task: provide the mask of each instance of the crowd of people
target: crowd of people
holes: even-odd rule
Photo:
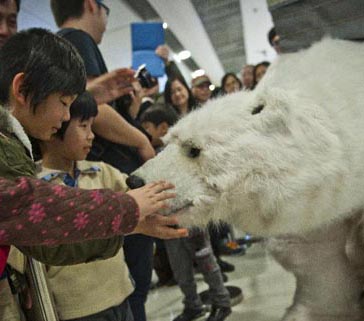
[[[5,321],[34,320],[34,310],[38,309],[29,271],[34,258],[44,264],[44,272],[49,284],[48,290],[54,301],[52,308],[60,320],[89,321],[147,321],[145,303],[150,289],[153,266],[153,257],[160,284],[177,284],[183,293],[184,309],[173,321],[190,321],[207,314],[207,321],[223,321],[232,313],[229,293],[224,284],[227,278],[224,272],[234,271],[234,266],[221,259],[221,241],[232,235],[232,227],[221,221],[220,227],[181,229],[175,216],[161,216],[158,211],[167,206],[167,200],[174,197],[173,186],[163,181],[136,186],[128,183],[128,175],[164,148],[162,138],[179,119],[218,95],[226,95],[242,90],[253,90],[269,66],[268,62],[243,67],[240,78],[234,73],[228,73],[222,78],[220,88],[212,91],[210,78],[206,75],[194,78],[189,86],[175,64],[170,60],[167,46],[159,46],[155,52],[164,60],[168,78],[163,95],[159,95],[159,87],[145,88],[134,79],[134,70],[123,68],[109,72],[98,46],[105,31],[110,10],[102,0],[51,0],[51,9],[59,30],[57,34],[38,28],[17,32],[17,16],[20,9],[20,0],[0,0],[0,146],[3,151],[0,160],[0,319]],[[210,290],[211,308],[206,307],[198,294],[194,275],[197,270],[202,274]]]

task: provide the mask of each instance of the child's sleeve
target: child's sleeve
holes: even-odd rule
[[[101,172],[104,175],[103,180],[104,184],[103,188],[108,188],[116,192],[125,192],[129,190],[129,188],[126,183],[126,179],[128,178],[128,175],[119,171],[119,170],[106,163],[100,163],[102,169]]]
[[[130,233],[136,227],[139,217],[139,208],[134,199],[127,194],[121,193],[115,193],[107,189],[95,190],[84,190],[51,184],[35,179],[27,177],[22,177],[12,181],[0,177],[0,245],[15,245],[19,246],[67,244],[92,239],[105,239],[117,235]]]

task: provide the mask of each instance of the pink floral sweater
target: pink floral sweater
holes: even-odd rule
[[[22,177],[13,181],[0,178],[0,245],[53,245],[83,241],[88,239],[105,238],[131,232],[135,227],[139,218],[139,212],[138,207],[134,199],[125,193],[115,193],[109,190],[76,190],[67,186],[55,185],[28,177]]]
[[[133,230],[138,222],[139,210],[135,200],[126,194],[116,194],[108,190],[94,190],[90,191],[78,190],[48,183],[31,178],[35,173],[35,166],[32,160],[32,146],[29,139],[19,121],[9,114],[8,110],[0,106],[0,248],[0,278],[4,268],[8,254],[10,244],[21,246],[32,245],[54,245],[64,243],[72,243],[94,238],[107,238],[119,234],[127,233]]]

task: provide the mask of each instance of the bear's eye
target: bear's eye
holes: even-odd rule
[[[259,113],[263,110],[265,106],[264,105],[260,105],[256,107],[252,110],[251,114],[254,115]]]
[[[200,155],[201,149],[195,147],[191,147],[188,151],[188,157],[192,158],[196,158]]]

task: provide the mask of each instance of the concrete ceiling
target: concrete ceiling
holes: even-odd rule
[[[200,18],[223,67],[226,72],[239,72],[245,62],[245,56],[243,32],[243,26],[240,8],[240,4],[239,0],[211,0],[207,1],[191,0]]]
[[[220,38],[218,37],[213,37],[212,33],[216,34],[217,29],[212,27],[212,21],[207,17],[220,9],[217,7],[207,10],[211,1],[200,1],[180,0],[176,1],[160,0],[121,0],[141,16],[144,21],[161,21],[169,23],[166,32],[166,42],[174,52],[178,52],[184,49],[191,51],[192,57],[183,62],[192,70],[204,69],[209,75],[215,83],[219,83],[225,72],[225,69],[220,56],[216,50],[216,44],[212,41]],[[231,1],[214,0],[217,2],[230,2]],[[200,5],[203,3],[208,3],[208,7]],[[240,30],[242,28],[240,23]],[[236,12],[240,15],[239,11]]]
[[[169,23],[166,32],[166,42],[175,53],[185,49],[189,50],[193,57],[183,62],[192,71],[200,68],[205,70],[215,84],[219,84],[223,75],[227,72],[238,73],[246,63],[255,63],[265,60],[272,60],[276,56],[273,50],[269,45],[266,35],[272,24],[267,7],[266,0],[132,0],[118,0],[128,5],[144,21],[161,21]],[[247,59],[246,49],[247,44],[244,31],[248,22],[250,50],[249,59]],[[241,18],[244,12],[245,21]]]
[[[191,51],[192,57],[177,64],[189,82],[191,72],[202,67],[215,83],[219,84],[224,72],[238,72],[245,63],[257,63],[264,60],[274,60],[275,54],[267,41],[267,32],[273,24],[270,14],[267,9],[267,2],[271,9],[277,28],[282,37],[282,45],[290,46],[294,49],[303,44],[310,43],[324,33],[344,38],[364,38],[363,18],[364,12],[363,0],[350,0],[342,1],[322,0],[318,2],[314,0],[103,0],[111,9],[107,30],[100,47],[109,69],[131,66],[130,23],[145,21],[166,21],[170,27],[166,30],[166,42],[175,54],[185,49]],[[53,31],[57,30],[50,8],[50,0],[22,0],[19,18],[19,30],[32,27],[43,27]]]
[[[189,82],[191,72],[203,68],[215,84],[219,84],[221,79],[225,72],[233,72],[238,73],[247,60],[245,51],[246,39],[243,28],[242,13],[243,4],[256,7],[259,2],[264,2],[267,0],[103,0],[111,9],[107,30],[100,47],[109,69],[131,65],[130,23],[145,21],[161,21],[169,23],[166,32],[166,42],[175,54],[186,49],[191,52],[192,57],[184,61],[179,66]],[[53,31],[57,31],[50,9],[49,0],[22,0],[19,21],[19,29],[34,27],[44,27]],[[254,14],[248,7],[247,12]],[[258,39],[253,35],[254,39]]]

